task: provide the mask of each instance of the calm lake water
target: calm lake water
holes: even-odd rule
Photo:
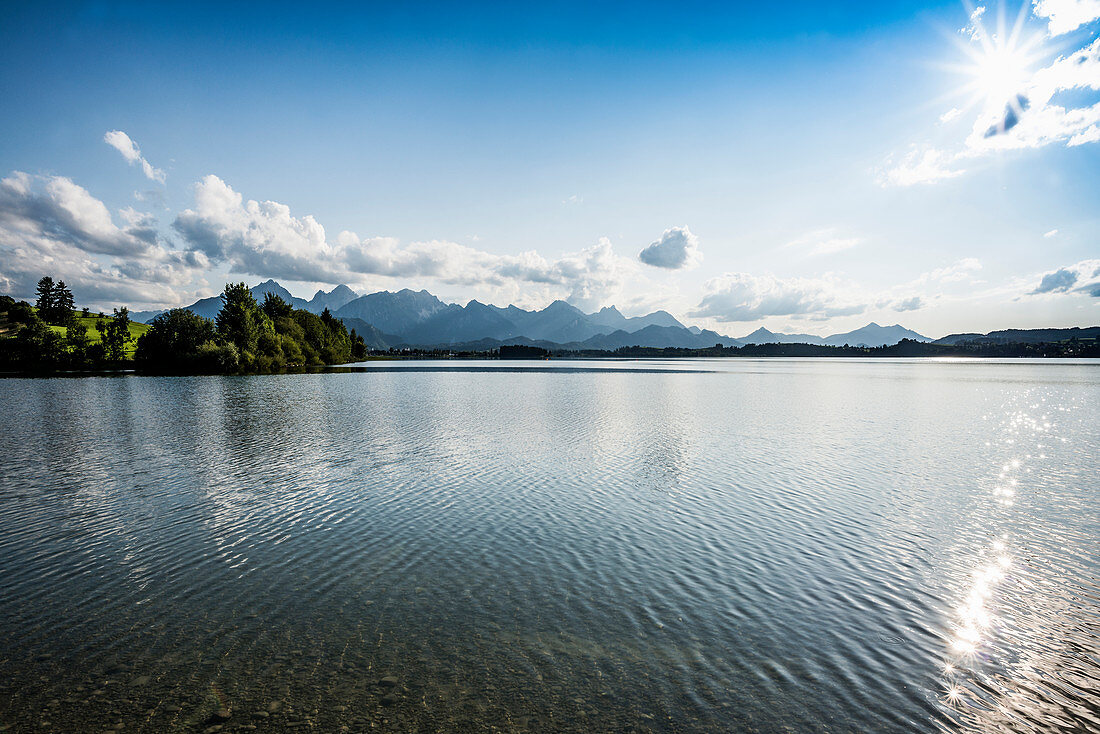
[[[1100,363],[793,360],[593,362],[375,362],[353,372],[259,377],[3,379],[0,393],[0,731],[315,730],[746,731],[1100,731]]]

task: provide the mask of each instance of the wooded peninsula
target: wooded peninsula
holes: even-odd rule
[[[291,307],[280,296],[268,293],[260,305],[244,283],[227,284],[222,294],[222,307],[213,321],[183,309],[173,309],[156,316],[149,325],[131,322],[127,308],[115,308],[110,316],[75,310],[72,293],[64,283],[45,276],[38,282],[36,305],[0,295],[0,370],[28,373],[132,369],[152,373],[261,373],[320,367],[365,359],[367,347],[354,329],[350,331],[326,309],[320,315]]]

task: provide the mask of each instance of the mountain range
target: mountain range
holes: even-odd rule
[[[526,344],[552,348],[610,350],[626,346],[697,348],[772,343],[802,343],[832,345],[873,346],[896,343],[902,339],[931,340],[899,325],[883,326],[873,323],[854,331],[823,337],[813,335],[777,333],[761,328],[744,337],[734,338],[694,326],[686,326],[663,309],[638,317],[626,317],[613,305],[589,314],[560,299],[542,309],[529,311],[513,305],[499,307],[472,300],[464,306],[446,303],[425,290],[382,291],[361,296],[344,284],[328,292],[319,289],[309,301],[294,296],[275,280],[268,280],[249,289],[260,302],[268,292],[279,296],[294,307],[317,313],[327,308],[363,337],[369,347],[380,349],[405,346],[436,347],[491,348],[504,344]],[[222,304],[218,295],[184,307],[199,315],[214,319]],[[133,320],[148,322],[161,311],[131,313]]]
[[[872,322],[865,326],[849,332],[839,333],[824,337],[806,334],[792,334],[774,333],[762,327],[739,340],[745,344],[790,343],[800,343],[831,346],[854,346],[873,347],[895,344],[903,339],[925,342],[933,340],[898,324],[890,326],[882,326]]]

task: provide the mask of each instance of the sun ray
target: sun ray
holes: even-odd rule
[[[1030,7],[1029,3],[1022,3],[1009,24],[1005,4],[999,4],[991,14],[985,6],[976,6],[969,2],[963,2],[969,17],[968,24],[952,37],[963,59],[959,62],[941,65],[947,70],[958,74],[966,80],[951,94],[956,97],[965,97],[967,101],[960,106],[966,109],[981,107],[983,116],[1012,110],[1017,118],[1027,109],[1030,80],[1042,60],[1054,52],[1046,43],[1046,35],[1038,31],[1029,32],[1026,23]]]

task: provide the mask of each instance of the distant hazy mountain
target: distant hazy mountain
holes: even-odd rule
[[[785,334],[772,332],[764,327],[760,327],[755,331],[748,335],[739,338],[740,341],[746,344],[794,343],[802,343],[819,345],[824,343],[824,338],[815,335],[803,334]]]
[[[341,320],[350,332],[353,328],[358,335],[363,337],[365,344],[372,349],[387,349],[400,343],[401,339],[391,335],[387,335],[378,330],[374,326],[356,318],[346,317]]]
[[[842,346],[846,344],[853,346],[870,346],[893,345],[904,339],[910,339],[922,342],[928,342],[932,339],[896,324],[884,327],[872,322],[866,326],[853,331],[829,336],[824,339],[825,344],[831,346]]]
[[[597,325],[610,327],[616,330],[621,329],[625,330],[627,323],[627,319],[618,310],[615,306],[608,306],[603,308],[598,312],[588,315],[590,322]]]
[[[853,331],[823,337],[807,334],[786,334],[772,332],[762,327],[738,340],[746,344],[799,343],[834,346],[871,346],[892,345],[904,339],[927,342],[932,340],[899,325],[883,327],[873,322]]]
[[[471,301],[465,306],[444,303],[426,291],[403,290],[396,293],[383,292],[366,295],[351,301],[334,312],[339,318],[359,319],[376,327],[392,346],[397,338],[402,346],[486,348],[502,342],[538,345],[572,345],[578,348],[615,348],[619,346],[712,346],[717,343],[732,344],[737,342],[712,332],[690,331],[667,312],[659,311],[640,317],[626,318],[612,305],[591,315],[564,301],[558,300],[539,310],[528,311],[512,305],[501,307]]]
[[[994,331],[987,334],[969,333],[951,334],[935,341],[935,343],[953,345],[961,342],[994,343],[1028,343],[1059,342],[1075,339],[1100,339],[1100,326],[1081,328],[1077,327],[1064,329],[1011,329]]]
[[[571,348],[611,350],[623,347],[637,346],[644,347],[670,347],[695,349],[714,346],[719,343],[725,346],[740,346],[741,342],[708,330],[701,330],[698,335],[681,326],[667,326],[651,325],[634,332],[618,330],[609,334],[597,335],[577,344],[564,345]]]
[[[359,297],[349,302],[333,313],[339,317],[359,318],[385,333],[401,335],[448,306],[424,289],[418,292],[406,289],[396,292],[383,291]]]
[[[307,310],[320,314],[326,307],[333,313],[360,295],[345,285],[341,284],[328,293],[320,289],[307,304]]]
[[[404,341],[409,344],[449,345],[486,338],[495,339],[504,339],[520,335],[517,331],[515,324],[500,313],[500,309],[471,300],[465,308],[451,303],[420,323],[401,333]]]
[[[164,313],[167,309],[158,309],[160,310],[138,311],[130,311],[128,315],[131,320],[140,323],[148,323],[159,314]]]
[[[663,310],[659,310],[643,316],[628,318],[627,321],[628,326],[625,330],[629,332],[634,331],[650,326],[661,326],[681,328],[687,328],[680,322],[667,312]]]
[[[695,349],[713,346],[720,343],[724,346],[741,346],[738,341],[711,331],[702,331],[697,335],[682,327],[666,327],[653,325],[634,332],[617,330],[609,334],[599,334],[579,342],[558,343],[545,340],[533,340],[523,336],[503,339],[487,338],[442,344],[428,344],[418,345],[426,348],[445,347],[458,350],[484,351],[498,348],[502,345],[524,345],[541,347],[550,350],[560,349],[575,350],[613,350],[622,347],[640,346],[645,347],[667,347]]]

